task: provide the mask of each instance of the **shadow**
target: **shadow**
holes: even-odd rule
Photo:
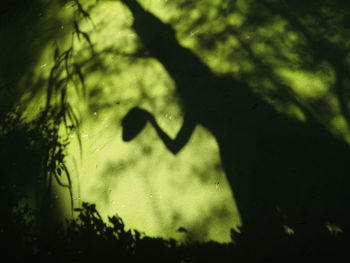
[[[50,233],[64,220],[64,205],[58,193],[57,188],[63,188],[69,196],[71,209],[74,207],[73,198],[72,178],[65,162],[69,135],[79,129],[79,121],[67,97],[69,82],[77,89],[81,97],[85,97],[85,82],[81,67],[73,57],[73,41],[69,48],[62,51],[58,49],[57,39],[64,39],[66,34],[61,32],[62,26],[59,17],[55,15],[51,17],[47,15],[51,12],[57,13],[68,1],[63,0],[56,3],[50,3],[38,0],[32,1],[19,1],[15,2],[7,0],[0,5],[0,31],[1,39],[0,48],[4,56],[0,63],[1,78],[0,83],[0,159],[1,191],[0,195],[1,203],[0,209],[1,215],[0,224],[1,230],[12,224],[13,216],[13,210],[28,204],[33,210],[37,234]],[[74,25],[73,34],[87,43],[91,52],[95,55],[89,35],[80,29],[78,24],[83,18],[88,19],[90,14],[82,8],[79,1],[75,0]],[[54,63],[48,75],[42,74],[38,80],[35,72],[38,62],[48,46],[50,41],[56,42],[53,57]],[[34,110],[28,106],[36,96],[41,93],[46,97],[46,105],[41,104]],[[16,247],[16,242],[7,245]]]
[[[233,238],[243,247],[272,251],[282,246],[289,246],[291,241],[306,250],[317,247],[318,240],[328,240],[331,232],[327,226],[331,225],[339,227],[340,236],[346,237],[349,230],[348,224],[350,217],[348,201],[349,195],[348,191],[350,166],[349,161],[350,153],[348,145],[335,137],[321,125],[310,111],[300,105],[307,120],[302,122],[279,113],[252,90],[245,78],[238,79],[231,76],[215,74],[202,60],[189,49],[178,44],[173,28],[145,10],[136,0],[122,0],[134,17],[133,28],[149,54],[160,62],[174,81],[176,86],[176,94],[180,99],[184,115],[183,124],[175,138],[170,138],[161,128],[152,114],[142,109],[134,108],[130,112],[136,112],[134,120],[134,131],[132,126],[124,127],[123,140],[130,141],[143,129],[145,120],[151,124],[166,147],[172,154],[178,154],[189,140],[197,125],[201,125],[211,132],[219,146],[222,164],[236,201],[243,223],[240,233],[233,233]],[[279,81],[269,70],[261,69],[262,74],[271,79],[278,85]],[[285,91],[284,97],[287,102],[298,103],[292,93]],[[255,59],[257,66],[264,65]],[[293,235],[289,232],[285,229],[293,229]],[[281,91],[289,90],[281,87]]]
[[[177,229],[188,236],[186,242],[178,242],[173,239],[165,239],[148,236],[133,229],[127,229],[119,215],[109,216],[107,222],[103,221],[95,205],[83,202],[81,208],[75,210],[78,218],[67,221],[67,226],[64,230],[61,226],[54,232],[46,236],[37,235],[32,228],[32,222],[24,220],[31,214],[30,208],[26,207],[15,212],[9,229],[1,229],[0,240],[4,242],[0,250],[2,257],[8,262],[26,262],[30,261],[45,262],[67,262],[67,260],[77,262],[85,262],[89,260],[100,260],[107,261],[112,258],[124,262],[184,262],[232,262],[233,257],[237,262],[282,262],[310,262],[309,259],[326,260],[331,261],[336,255],[326,252],[326,257],[309,257],[318,251],[309,251],[304,255],[300,256],[279,251],[272,257],[262,257],[247,249],[240,249],[232,243],[222,244],[211,242],[204,243],[192,241],[191,235],[183,228]],[[7,247],[9,241],[17,241],[17,247]]]
[[[59,140],[58,134],[59,126],[52,121],[57,117],[54,110],[50,108],[45,112],[41,112],[41,117],[27,122],[23,117],[23,113],[18,105],[11,108],[4,108],[0,115],[0,158],[1,162],[0,171],[1,176],[0,193],[0,198],[1,202],[0,209],[0,230],[2,234],[2,238],[6,239],[6,249],[13,252],[18,246],[20,247],[25,242],[22,231],[31,233],[35,231],[36,235],[47,235],[62,223],[63,206],[52,186],[55,180],[58,180],[58,184],[70,192],[71,188],[70,185],[63,183],[67,167],[58,163],[63,163],[65,144]]]
[[[309,3],[301,5],[301,3],[296,4],[286,0],[284,4],[279,4],[274,1],[260,1],[261,7],[267,9],[271,15],[280,15],[287,20],[291,28],[302,34],[306,41],[307,48],[298,50],[301,53],[308,53],[311,58],[308,62],[307,58],[303,67],[307,69],[311,69],[320,64],[326,62],[331,66],[334,71],[334,75],[335,81],[333,85],[334,91],[339,104],[341,113],[346,120],[348,128],[350,127],[350,112],[348,103],[349,99],[349,79],[350,65],[348,61],[349,47],[347,43],[341,39],[346,31],[345,29],[349,26],[349,22],[347,15],[344,11],[350,8],[349,4],[342,0],[338,0],[331,5],[325,2],[319,7],[317,1],[310,1]],[[302,14],[305,5],[306,12],[313,17],[314,22],[309,25],[297,18],[298,14]],[[314,103],[313,107],[322,112],[322,105]],[[329,17],[331,21],[322,21],[321,18],[325,15]],[[304,7],[301,10],[300,6]]]
[[[66,262],[67,260],[77,262],[85,262],[91,260],[99,260],[108,261],[113,258],[123,262],[205,262],[217,260],[220,262],[230,262],[227,256],[231,256],[238,251],[230,244],[220,244],[215,242],[201,243],[189,240],[182,244],[172,239],[165,239],[147,236],[133,229],[128,230],[125,226],[123,220],[117,215],[109,217],[107,222],[103,221],[94,204],[82,203],[82,207],[74,210],[77,212],[77,218],[68,221],[65,230],[61,227],[56,231],[50,235],[44,236],[36,235],[31,228],[31,223],[19,218],[30,216],[31,210],[27,208],[16,212],[15,214],[16,218],[12,223],[11,228],[1,232],[0,239],[2,241],[16,240],[15,235],[19,233],[21,238],[18,242],[16,249],[5,249],[4,245],[0,249],[1,254],[4,259],[9,262],[26,262],[34,260],[40,262]],[[241,256],[240,260],[244,260]]]
[[[48,42],[56,37],[59,33],[59,21],[56,16],[47,17],[47,13],[56,8],[54,4],[48,4],[40,0],[29,1],[23,0],[14,2],[6,0],[0,4],[0,38],[1,36],[0,48],[3,55],[0,64],[1,79],[0,84],[0,105],[13,105],[29,90],[24,90],[20,83],[25,82],[26,89],[30,87],[31,91],[36,94],[43,83],[39,82],[37,86],[31,78],[31,74],[43,51]],[[28,78],[25,79],[26,74],[28,74]]]

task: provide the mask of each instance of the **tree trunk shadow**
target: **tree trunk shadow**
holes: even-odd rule
[[[278,242],[293,232],[297,236],[312,239],[327,232],[327,224],[335,223],[345,233],[350,216],[347,200],[349,196],[347,189],[349,183],[348,174],[350,170],[348,159],[350,155],[349,146],[337,139],[308,114],[307,122],[301,122],[282,115],[276,112],[273,107],[254,94],[246,83],[237,80],[230,76],[217,76],[190,50],[180,45],[176,39],[173,29],[145,10],[134,0],[122,0],[134,17],[133,27],[148,52],[161,63],[175,82],[177,94],[180,98],[185,116],[184,122],[175,139],[170,138],[157,123],[151,113],[146,113],[148,119],[169,151],[176,154],[185,146],[196,126],[201,125],[210,131],[218,143],[223,167],[235,197],[243,223],[240,234],[235,235],[237,239],[263,245],[267,241]]]

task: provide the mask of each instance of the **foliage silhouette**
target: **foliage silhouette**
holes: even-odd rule
[[[88,11],[84,10],[79,1],[74,0],[76,8],[73,14],[74,26],[70,46],[65,50],[61,52],[56,40],[53,57],[54,62],[47,80],[39,81],[37,85],[31,82],[31,72],[28,68],[35,63],[41,49],[25,47],[31,50],[30,59],[22,67],[17,69],[17,74],[13,75],[10,67],[3,71],[1,66],[3,93],[1,104],[0,135],[1,152],[0,157],[2,162],[1,171],[1,178],[4,189],[2,193],[3,200],[9,200],[2,208],[4,215],[9,216],[12,210],[17,204],[17,195],[25,196],[36,210],[37,222],[37,227],[44,231],[50,229],[50,224],[54,225],[60,217],[59,204],[56,194],[52,190],[53,182],[69,191],[71,208],[73,211],[73,193],[72,178],[65,161],[67,145],[69,144],[69,135],[76,133],[81,148],[81,144],[79,132],[79,121],[68,98],[73,87],[83,99],[85,95],[85,83],[83,71],[75,57],[74,36],[86,41],[93,55],[93,47],[88,34],[81,30],[78,25],[82,17],[89,20]],[[45,12],[55,4],[44,4],[39,1],[21,1],[16,4],[6,1],[3,6],[5,12],[3,18],[5,22],[1,34],[5,36],[20,27],[23,22],[21,19],[13,21],[8,17],[15,12],[22,12],[26,7],[30,13],[40,14],[27,23],[32,24],[32,30],[40,30],[40,20]],[[46,103],[31,120],[24,118],[28,101],[34,98],[39,89],[44,88],[47,83],[46,96]],[[26,88],[31,94],[28,99],[20,102],[21,86],[19,82],[11,82],[12,77],[19,80],[18,76],[27,71],[28,79]],[[17,51],[24,55],[27,51],[20,44]],[[4,60],[10,63],[11,59],[18,62],[16,56]],[[46,37],[51,38],[52,33],[48,32]],[[25,30],[21,37],[27,37]],[[11,191],[16,191],[16,195],[12,195]],[[3,43],[5,51],[7,43]],[[62,5],[68,1],[62,1]],[[47,44],[43,42],[39,45]]]
[[[345,247],[341,247],[340,240],[328,237],[318,240],[306,251],[297,247],[275,247],[274,253],[267,256],[263,254],[256,253],[252,248],[244,247],[233,243],[221,244],[214,242],[199,243],[188,239],[184,244],[171,239],[170,240],[147,236],[135,230],[127,230],[121,218],[117,216],[108,217],[108,224],[103,221],[94,204],[83,203],[81,208],[75,210],[79,213],[75,219],[67,220],[66,226],[57,226],[55,231],[38,233],[35,230],[33,211],[26,205],[17,207],[12,214],[11,220],[5,228],[1,228],[0,240],[3,245],[0,249],[3,259],[9,262],[27,262],[33,260],[37,262],[65,262],[69,261],[80,262],[95,260],[108,261],[112,259],[123,262],[228,262],[234,260],[238,262],[278,262],[282,261],[287,262],[310,262],[310,260],[319,260],[323,259],[332,260],[338,253],[345,252]],[[316,250],[328,247],[320,253]]]
[[[50,215],[50,213],[56,214],[54,206],[53,193],[51,188],[53,180],[56,180],[59,185],[68,189],[72,201],[73,195],[69,172],[65,164],[66,148],[68,142],[68,138],[62,138],[59,134],[60,119],[58,110],[51,107],[41,112],[38,118],[31,121],[26,121],[19,106],[15,106],[14,110],[9,110],[2,113],[0,124],[0,143],[1,147],[0,156],[2,164],[1,167],[1,177],[3,190],[1,193],[2,200],[8,200],[8,202],[4,202],[1,208],[4,216],[4,221],[11,213],[12,209],[18,205],[19,199],[28,198],[29,202],[36,208],[36,215],[39,222],[38,227],[43,226],[47,227],[46,223],[57,216]]]

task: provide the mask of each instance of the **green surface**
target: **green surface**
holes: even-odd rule
[[[189,230],[195,239],[204,240],[230,241],[230,230],[242,224],[236,205],[234,195],[227,181],[221,164],[218,145],[211,133],[201,126],[197,127],[186,147],[175,156],[166,149],[149,124],[134,141],[126,143],[121,140],[121,120],[132,107],[139,106],[152,112],[161,126],[171,137],[175,137],[183,122],[183,113],[176,94],[173,80],[158,61],[144,54],[137,35],[131,27],[133,18],[129,10],[118,1],[99,1],[90,11],[91,20],[85,19],[79,25],[81,30],[88,33],[95,51],[93,56],[87,42],[74,36],[74,61],[80,65],[84,76],[86,95],[72,86],[68,90],[68,100],[81,123],[79,133],[71,133],[66,162],[72,175],[74,194],[74,203],[77,207],[83,201],[96,203],[103,217],[117,213],[122,217],[128,227],[139,229],[153,236],[184,238],[176,230],[181,226]],[[335,136],[346,142],[350,141],[349,124],[342,110],[342,103],[338,95],[338,81],[348,90],[350,80],[338,69],[350,66],[349,55],[345,56],[343,62],[327,60],[327,56],[321,57],[313,48],[321,36],[340,50],[348,50],[350,43],[346,37],[350,32],[342,26],[343,13],[333,13],[339,9],[326,4],[316,10],[306,4],[300,3],[300,17],[295,14],[297,8],[289,9],[272,1],[261,1],[239,0],[235,2],[207,0],[197,1],[145,1],[139,1],[148,10],[164,22],[170,23],[176,31],[177,40],[196,54],[217,74],[227,74],[238,79],[245,79],[253,91],[274,106],[276,110],[301,122],[308,122],[305,109]],[[34,117],[39,108],[45,106],[47,91],[45,83],[53,65],[54,42],[63,50],[72,43],[72,3],[68,2],[57,12],[58,7],[51,5],[43,15],[44,22],[35,22],[34,32],[30,33],[28,49],[36,49],[35,58],[24,55],[30,62],[17,79],[23,105],[29,118]],[[56,186],[57,195],[69,216],[69,193]],[[342,231],[330,224],[326,227],[334,234]],[[82,1],[85,9],[96,1]],[[285,226],[285,231],[291,235],[295,232],[292,228]],[[293,99],[286,98],[284,94],[292,94]],[[77,136],[81,138],[82,148],[80,148]],[[309,8],[315,12],[306,13]]]

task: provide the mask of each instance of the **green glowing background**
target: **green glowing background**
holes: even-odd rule
[[[230,228],[238,229],[242,222],[236,206],[234,194],[230,188],[221,165],[218,145],[211,133],[199,125],[187,145],[175,157],[166,149],[151,126],[147,125],[135,140],[126,143],[121,140],[121,120],[132,107],[139,106],[152,112],[163,129],[172,137],[176,135],[183,121],[183,113],[176,96],[174,82],[159,62],[143,53],[137,34],[132,29],[133,18],[129,10],[119,1],[92,1],[80,1],[84,9],[89,11],[91,19],[81,19],[79,25],[80,30],[87,33],[93,46],[93,52],[86,38],[71,34],[74,27],[73,20],[75,7],[73,2],[50,4],[45,0],[37,3],[47,3],[40,13],[28,11],[27,16],[34,15],[37,19],[30,24],[25,41],[13,40],[17,45],[26,45],[27,54],[14,53],[14,61],[23,61],[19,64],[5,66],[7,71],[20,88],[20,102],[25,106],[27,119],[34,118],[46,102],[47,84],[54,62],[54,51],[57,46],[62,51],[74,43],[73,59],[80,67],[84,80],[84,88],[80,83],[68,89],[68,100],[79,120],[80,128],[69,135],[70,141],[65,162],[72,176],[74,205],[78,206],[84,201],[95,203],[104,218],[115,213],[122,217],[128,227],[138,229],[152,236],[183,238],[183,234],[176,231],[181,226],[189,230],[197,241],[216,240],[222,242],[230,241]],[[346,143],[350,143],[348,104],[346,97],[350,88],[350,77],[344,70],[350,67],[350,54],[342,51],[350,49],[349,27],[342,27],[345,14],[339,6],[333,8],[331,2],[314,8],[315,0],[308,4],[270,1],[239,0],[235,1],[209,0],[194,1],[176,0],[139,0],[143,7],[163,21],[172,25],[180,44],[190,49],[202,59],[215,73],[226,74],[238,79],[245,79],[251,88],[278,111],[301,122],[308,121],[304,113],[306,108],[332,134]],[[56,194],[62,208],[63,215],[70,216],[70,197],[67,190],[55,185]],[[327,47],[323,51],[323,57],[313,49],[313,45],[321,45],[320,37],[326,40],[330,49],[340,51],[328,60]],[[284,97],[285,93],[292,94],[296,100],[289,100]],[[23,21],[20,27],[25,25],[26,15],[16,18]],[[286,232],[292,235],[294,230],[285,225]],[[11,52],[11,43],[2,52]]]

